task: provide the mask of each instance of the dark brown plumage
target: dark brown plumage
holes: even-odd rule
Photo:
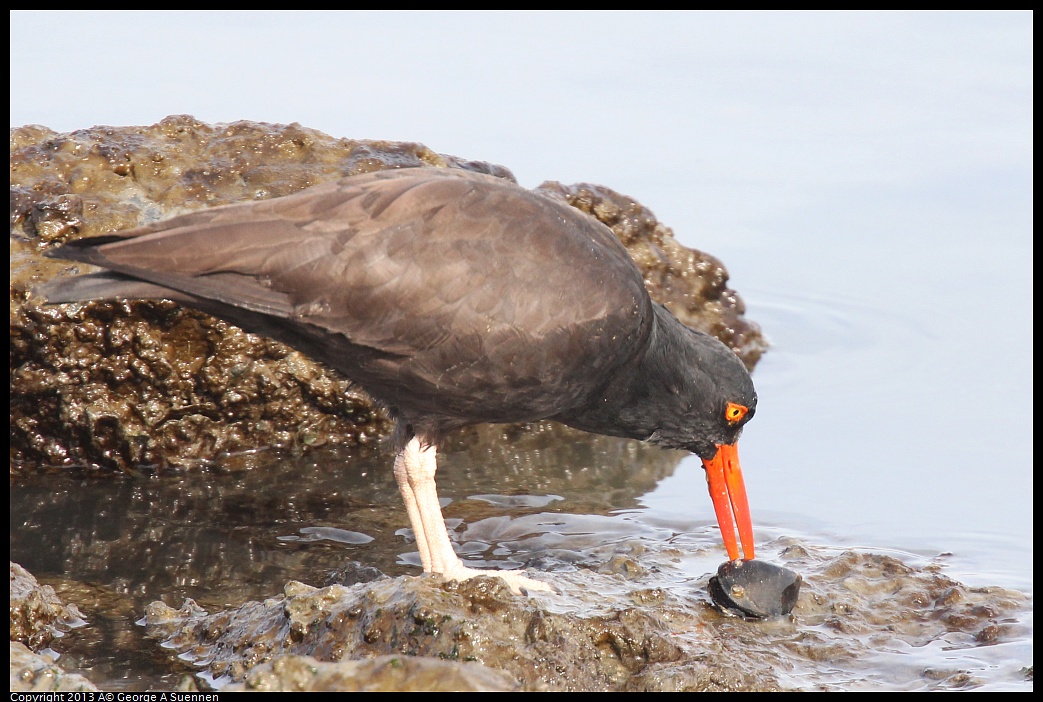
[[[56,281],[40,289],[51,303],[103,298],[167,298],[213,314],[247,330],[278,339],[354,379],[390,411],[398,426],[399,455],[395,467],[426,570],[461,578],[473,576],[452,553],[434,491],[435,447],[447,431],[465,424],[553,419],[586,431],[650,441],[699,453],[712,477],[730,461],[739,469],[733,446],[757,404],[753,385],[741,361],[718,340],[684,326],[646,294],[640,272],[609,228],[564,203],[496,177],[452,169],[400,169],[346,178],[281,198],[213,208],[105,237],[78,241],[51,251],[48,255],[95,264],[109,272]],[[745,555],[754,555],[744,493],[736,507]],[[737,557],[733,527],[716,496],[715,503],[731,558]],[[506,573],[511,587],[539,587],[541,583]]]

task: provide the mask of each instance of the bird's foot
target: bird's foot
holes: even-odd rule
[[[459,562],[442,574],[448,579],[462,581],[481,576],[495,577],[503,580],[514,594],[528,594],[534,592],[558,592],[557,588],[546,582],[530,578],[524,575],[519,571],[491,570],[484,570],[465,567]]]

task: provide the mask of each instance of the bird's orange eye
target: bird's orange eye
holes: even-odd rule
[[[726,407],[725,412],[725,419],[730,424],[735,424],[744,418],[749,411],[746,406],[735,403],[729,402]]]

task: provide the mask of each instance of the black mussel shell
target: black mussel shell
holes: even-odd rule
[[[713,601],[722,611],[745,618],[758,619],[776,617],[790,613],[796,603],[802,581],[801,575],[794,571],[762,560],[737,560],[726,562],[719,567],[717,575],[710,578],[708,590]]]

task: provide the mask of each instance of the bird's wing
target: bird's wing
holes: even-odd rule
[[[402,169],[346,178],[276,199],[224,206],[184,215],[105,238],[73,242],[50,255],[83,261],[187,295],[344,336],[352,344],[413,359],[412,373],[445,376],[446,368],[467,366],[480,375],[516,368],[521,383],[542,364],[562,363],[562,359],[602,357],[627,350],[641,331],[652,314],[639,272],[609,229],[572,207],[499,178],[450,169]],[[536,350],[524,359],[510,357],[529,350]]]

